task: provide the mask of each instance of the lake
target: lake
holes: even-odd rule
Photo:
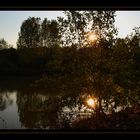
[[[70,85],[64,89],[63,89],[61,85],[57,84],[50,86],[52,87],[44,90],[30,86],[34,84],[34,79],[30,78],[21,78],[13,80],[11,79],[6,79],[0,80],[0,129],[43,129],[47,130],[66,129],[73,128],[73,124],[77,123],[79,120],[84,119],[90,118],[92,117],[94,113],[94,109],[89,108],[89,107],[86,102],[88,94],[82,93],[80,90],[80,88],[74,87]],[[102,106],[106,114],[110,113],[111,109],[110,107],[114,106],[115,102],[109,106],[105,106],[105,100],[102,100],[103,102]],[[120,111],[125,107],[123,106],[117,106],[116,109],[114,108],[115,113],[116,112]],[[96,101],[96,99],[94,96],[94,101]],[[96,102],[95,105],[97,104]]]
[[[0,83],[0,129],[54,129],[69,128],[72,122],[75,121],[77,116],[83,112],[88,114],[85,116],[88,117],[91,115],[91,110],[87,110],[87,108],[81,104],[77,98],[66,94],[64,97],[64,93],[59,93],[61,92],[56,89],[55,94],[49,91],[37,91],[29,89],[29,86],[32,82],[32,80],[26,80],[1,80]]]

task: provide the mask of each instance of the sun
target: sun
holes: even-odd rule
[[[88,36],[88,38],[89,42],[93,42],[97,40],[97,35],[96,34],[92,32],[93,33],[89,33]]]
[[[91,98],[86,99],[88,100],[86,101],[88,106],[93,108],[95,105],[95,100],[94,99],[90,97]]]

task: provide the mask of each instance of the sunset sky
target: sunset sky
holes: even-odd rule
[[[20,31],[20,27],[23,21],[27,19],[30,16],[39,17],[43,20],[46,16],[49,19],[56,19],[58,15],[59,16],[64,16],[63,12],[61,11],[0,11],[0,20],[1,18],[0,25],[0,38],[4,38],[8,43],[14,45],[12,46],[16,47],[16,44],[18,36],[18,32]],[[119,33],[118,34],[119,37],[125,37],[126,35],[131,33],[133,28],[140,25],[140,11],[117,11],[116,14],[116,18],[115,25],[118,29]]]

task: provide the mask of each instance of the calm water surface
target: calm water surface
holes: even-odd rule
[[[18,107],[16,102],[17,100],[17,92],[15,91],[12,92],[4,91],[0,93],[0,129],[8,128],[9,129],[13,129],[22,128],[19,118],[18,111]]]
[[[54,94],[55,93],[46,92],[44,93],[40,91],[32,91],[28,89],[25,88],[29,86],[29,84],[27,83],[22,81],[22,85],[20,82],[5,81],[1,81],[0,94],[0,129],[50,129],[54,129],[69,128],[70,125],[72,121],[74,121],[76,117],[79,112],[79,110],[85,112],[84,107],[79,108],[76,98],[68,96],[64,96],[63,97],[61,93]]]
[[[64,92],[58,88],[57,90],[55,86],[53,87],[51,91],[46,89],[45,91],[31,89],[29,85],[33,82],[32,81],[26,80],[0,80],[0,129],[54,129],[65,129],[70,128],[73,123],[74,122],[80,119],[86,118],[91,116],[94,112],[86,106],[83,103],[80,97],[79,91],[74,88],[73,89],[75,90],[69,89]],[[118,111],[122,109],[119,107],[116,109]],[[83,93],[82,96],[84,96]]]

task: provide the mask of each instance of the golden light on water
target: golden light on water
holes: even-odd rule
[[[88,106],[93,108],[94,106],[95,108],[95,100],[91,97],[86,100],[88,101],[86,101]]]

